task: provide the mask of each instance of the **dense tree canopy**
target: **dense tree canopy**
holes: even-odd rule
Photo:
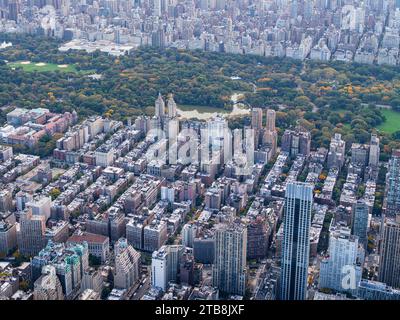
[[[53,39],[18,35],[0,34],[0,40],[12,41],[13,46],[0,51],[0,61],[26,61],[62,64],[73,64],[77,72],[52,71],[48,72],[28,72],[18,67],[14,70],[5,63],[0,63],[0,121],[4,122],[6,113],[14,106],[31,108],[42,106],[56,112],[76,110],[82,118],[92,114],[100,114],[120,120],[140,114],[152,114],[154,101],[160,91],[163,95],[172,92],[178,105],[207,106],[230,109],[232,104],[229,97],[235,92],[244,93],[244,102],[250,106],[277,109],[277,125],[281,133],[287,127],[300,124],[312,132],[313,147],[328,146],[333,132],[341,132],[347,143],[368,141],[370,133],[386,119],[377,105],[386,105],[400,111],[400,67],[374,66],[333,62],[328,63],[246,55],[237,55],[195,51],[191,52],[174,49],[161,50],[148,47],[140,48],[128,56],[112,57],[98,51],[90,54],[78,51],[58,52],[60,41]],[[392,135],[381,133],[383,155],[398,145],[398,131]],[[37,152],[46,155],[54,141],[42,141]],[[99,81],[88,76],[95,73],[103,75]],[[240,119],[234,121],[233,127],[240,127]]]

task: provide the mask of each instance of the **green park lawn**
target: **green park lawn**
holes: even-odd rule
[[[75,73],[79,72],[74,65],[59,65],[51,63],[44,63],[44,65],[41,65],[41,63],[31,62],[29,64],[22,62],[24,61],[21,61],[17,62],[12,62],[8,63],[8,66],[12,68],[16,68],[21,67],[24,71],[28,72],[32,72],[36,71],[41,72],[57,71],[66,72],[73,72]]]
[[[378,126],[377,129],[387,133],[393,133],[397,131],[400,131],[400,112],[394,111],[395,110],[383,109],[381,111],[384,115],[386,119],[385,122]]]

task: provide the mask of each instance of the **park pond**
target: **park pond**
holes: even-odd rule
[[[198,106],[178,106],[177,112],[180,118],[187,119],[191,119],[196,118],[200,120],[207,120],[218,115],[221,115],[225,117],[232,117],[248,115],[250,113],[250,109],[244,104],[239,101],[243,98],[243,93],[235,93],[231,95],[231,100],[233,104],[232,110],[227,110],[219,108],[212,107]]]

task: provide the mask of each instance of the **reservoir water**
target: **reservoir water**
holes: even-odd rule
[[[230,98],[233,104],[232,110],[230,111],[218,108],[206,107],[192,107],[194,108],[189,107],[181,108],[177,107],[177,112],[180,118],[185,119],[191,119],[196,118],[200,120],[207,120],[217,115],[220,115],[226,117],[232,117],[248,115],[250,113],[250,109],[244,104],[239,101],[243,98],[243,93],[233,93]]]

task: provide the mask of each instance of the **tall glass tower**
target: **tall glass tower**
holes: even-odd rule
[[[213,285],[223,292],[229,294],[245,295],[246,285],[246,268],[247,230],[246,226],[239,221],[235,221],[228,224],[221,224],[216,226],[215,241],[215,256],[213,268]]]
[[[400,150],[394,150],[391,158],[389,162],[389,167],[387,175],[386,200],[386,209],[385,213],[390,216],[394,216],[400,212]]]
[[[281,300],[305,300],[307,293],[307,280],[309,260],[310,242],[309,234],[311,223],[311,216],[313,201],[313,185],[299,182],[288,183],[285,196],[284,217],[284,228],[282,252],[280,288],[280,296]]]
[[[400,223],[400,216],[399,214],[394,218],[387,218],[384,225],[383,232],[383,240],[381,246],[380,263],[379,267],[378,276],[379,281],[383,282],[392,287],[396,288],[400,287]]]

